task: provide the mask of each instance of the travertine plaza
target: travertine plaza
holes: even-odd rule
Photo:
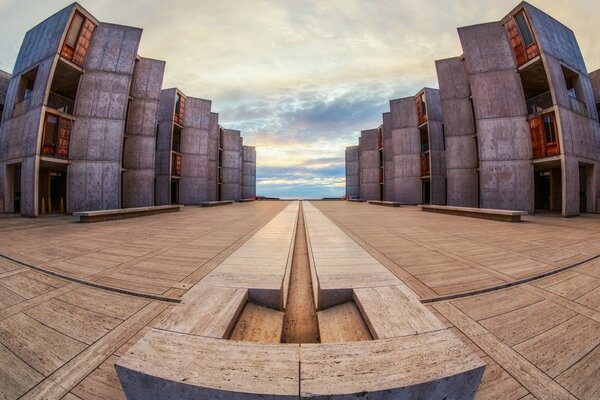
[[[362,131],[359,144],[346,149],[346,191],[351,200],[247,200],[256,198],[256,152],[244,144],[239,131],[221,127],[210,101],[189,96],[177,88],[161,89],[165,63],[136,56],[141,30],[98,22],[77,3],[59,12],[27,33],[12,77],[0,74],[0,95],[8,88],[0,134],[1,191],[5,212],[0,214],[0,399],[445,399],[599,399],[600,387],[600,215],[594,212],[597,186],[598,120],[594,103],[579,102],[553,85],[548,99],[530,102],[520,98],[530,68],[576,79],[567,69],[578,72],[577,88],[587,96],[600,92],[600,76],[560,59],[549,38],[572,33],[540,11],[523,2],[500,22],[458,29],[465,56],[436,62],[441,89],[425,89],[392,102],[379,128]],[[477,97],[496,89],[511,98],[501,111]],[[513,53],[517,29],[533,27],[523,53]],[[533,127],[538,126],[544,157],[533,157]],[[47,139],[49,115],[58,120],[54,140]],[[554,144],[547,141],[547,115],[554,119]],[[517,142],[526,148],[515,156],[502,140]],[[537,207],[542,184],[546,185],[548,207]],[[501,180],[490,183],[487,173],[499,178],[520,177],[519,184]],[[574,124],[583,124],[589,135],[577,139]],[[532,103],[538,108],[530,115],[518,107]],[[52,104],[53,93],[73,100]],[[570,54],[579,53],[574,37],[570,44]],[[574,207],[572,185],[579,185]],[[518,132],[523,138],[509,138],[507,132]],[[531,58],[521,68],[518,57]]]

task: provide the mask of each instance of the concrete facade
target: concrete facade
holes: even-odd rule
[[[68,169],[67,212],[73,212],[90,210],[113,209],[121,207],[123,145],[125,138],[127,109],[137,52],[142,33],[141,29],[101,23],[95,29],[85,66],[85,73],[81,76],[78,95],[75,102],[75,114],[77,118],[73,123],[69,153],[71,163]],[[109,46],[120,49],[118,53],[108,50]]]
[[[154,206],[156,128],[160,94],[165,66],[165,61],[140,58],[136,63],[131,91],[131,99],[129,105],[123,160],[123,208]]]
[[[8,86],[11,76],[10,74],[4,71],[0,70],[0,121],[1,123],[5,100],[8,88]]]
[[[478,154],[477,141],[475,137],[475,125],[468,81],[463,61],[459,57],[436,61],[436,67],[440,89],[441,104],[443,113],[443,120],[445,135],[445,143],[447,155],[446,160],[447,190],[447,205],[451,206],[474,207],[479,207]]]
[[[242,167],[242,199],[256,199],[256,151],[255,147],[251,146],[243,146]]]
[[[346,198],[360,198],[359,173],[359,163],[358,159],[359,151],[359,146],[355,145],[346,147],[345,153],[346,177]]]
[[[163,204],[177,203],[191,205],[218,200],[217,189],[217,170],[219,137],[218,114],[211,112],[211,101],[192,97],[187,97],[177,89],[164,89],[160,97],[156,168],[156,204]]]
[[[227,200],[237,200],[241,199],[242,178],[242,149],[240,131],[220,128],[220,152],[221,154],[219,166],[219,185],[220,187],[218,200],[222,201]]]
[[[367,130],[361,132],[361,136],[359,140],[358,152],[359,170],[359,188],[360,198],[366,200],[382,200],[383,182],[383,166],[381,162],[382,134],[382,128]]]

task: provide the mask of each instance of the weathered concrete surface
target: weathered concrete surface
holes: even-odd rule
[[[360,197],[359,172],[359,146],[355,145],[356,146],[347,146],[345,152],[345,163],[346,185],[346,196],[350,198],[351,197]]]
[[[475,125],[470,96],[469,85],[463,61],[459,57],[436,61],[436,67],[439,85],[445,135],[447,187],[447,204],[451,206],[478,207],[478,200],[479,186],[477,169],[478,165],[478,147],[475,138]]]
[[[162,89],[159,99],[158,122],[156,140],[155,163],[155,175],[156,179],[155,188],[155,204],[160,205],[171,204],[171,167],[172,159],[171,155],[173,138],[175,105],[176,97],[178,91],[176,88]]]
[[[480,206],[486,208],[522,210],[532,212],[534,207],[532,153],[526,106],[520,78],[517,72],[515,58],[504,27],[498,22],[458,28],[459,36],[464,53],[465,65],[471,90],[479,145],[480,197]]]
[[[383,123],[382,128],[383,154],[384,178],[384,191],[382,200],[387,201],[395,201],[396,197],[395,184],[394,153],[391,119],[391,113],[387,112],[382,114]]]
[[[2,116],[9,82],[11,78],[11,74],[7,72],[0,70],[0,123],[2,120]]]
[[[242,190],[241,199],[256,199],[256,148],[252,146],[247,146],[243,145],[242,168]]]
[[[212,201],[217,199],[209,197],[209,147],[212,118],[211,107],[211,101],[191,97],[187,97],[185,108],[185,113],[181,135],[181,145],[182,163],[181,176],[179,190],[179,200],[181,204],[199,204],[206,201]]]
[[[527,212],[521,211],[499,210],[480,208],[476,208],[452,206],[428,205],[424,205],[420,207],[422,211],[430,212],[453,215],[477,218],[511,222],[521,222],[521,215],[527,215]]]
[[[121,208],[121,174],[126,112],[133,71],[142,30],[137,28],[102,23],[95,29],[85,64],[85,72],[81,77],[75,107],[76,120],[72,127],[69,156],[71,161],[68,171],[67,212]],[[118,52],[110,50],[119,48]]]
[[[221,139],[222,138],[221,148],[223,149],[222,154],[221,166],[222,170],[221,197],[219,200],[237,200],[241,198],[242,168],[241,160],[240,131],[227,129],[222,129]]]
[[[395,196],[393,200],[404,204],[422,204],[422,186],[420,166],[420,138],[416,105],[414,96],[390,101],[391,131],[391,141],[392,145],[389,149],[393,154],[394,192]]]
[[[359,168],[359,178],[360,186],[359,190],[361,199],[368,200],[381,200],[381,187],[379,179],[380,171],[379,133],[379,129],[366,130],[361,132],[361,136],[359,140],[358,152]]]
[[[159,101],[165,66],[165,62],[146,58],[140,58],[135,67],[131,90],[131,94],[133,98],[130,102],[126,124],[126,137],[123,156],[123,166],[125,170],[123,174],[123,207],[144,207],[154,205],[156,131]]]
[[[426,127],[428,137],[430,194],[430,204],[446,205],[446,156],[444,136],[444,130],[442,114],[442,107],[440,95],[440,91],[436,89],[424,88],[422,92],[425,96],[426,109],[427,113],[427,122]]]

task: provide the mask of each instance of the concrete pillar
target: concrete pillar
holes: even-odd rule
[[[429,144],[430,166],[430,172],[431,204],[442,205],[446,205],[446,157],[444,137],[444,129],[442,119],[442,108],[440,94],[439,90],[435,89],[425,88],[424,91],[427,110],[427,129]]]
[[[579,215],[580,197],[579,161],[576,158],[568,156],[563,156],[561,164],[562,192],[562,215],[565,217],[570,217]]]
[[[178,92],[175,88],[161,90],[159,101],[158,124],[157,130],[155,158],[155,205],[166,205],[171,203],[171,157],[174,123],[175,104],[176,96]]]
[[[550,172],[550,207],[551,211],[562,212],[562,177],[561,170],[557,169],[551,169]]]
[[[207,190],[206,195],[207,201],[214,201],[218,200],[217,190],[218,178],[219,148],[219,142],[220,128],[218,124],[218,114],[211,112],[210,117],[209,143],[208,152]]]

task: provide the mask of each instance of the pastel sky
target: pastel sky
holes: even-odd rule
[[[178,87],[187,95],[210,99],[223,127],[242,130],[245,144],[257,146],[257,191],[259,195],[290,197],[320,197],[344,195],[344,147],[356,143],[360,131],[378,126],[381,122],[381,114],[389,110],[389,99],[413,95],[424,86],[437,87],[434,60],[461,54],[456,27],[502,19],[518,1],[480,0],[305,0],[220,0],[216,1],[194,0],[81,0],[81,4],[101,21],[141,27],[144,31],[139,52],[142,56],[168,61],[163,87]],[[70,4],[70,0],[0,0],[0,69],[11,72],[22,40],[26,31],[53,13]],[[575,32],[590,71],[600,68],[600,44],[597,25],[600,18],[600,1],[594,0],[531,0],[532,4],[552,15]]]

